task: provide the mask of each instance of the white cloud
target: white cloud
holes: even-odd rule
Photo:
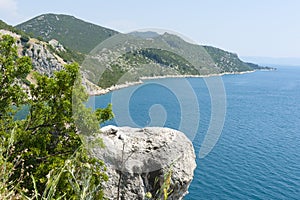
[[[3,20],[7,21],[12,22],[17,18],[18,18],[18,9],[16,0],[0,0],[0,18]]]
[[[0,0],[0,8],[1,12],[12,13],[16,12],[14,13],[16,13],[17,9],[17,4],[15,0]]]

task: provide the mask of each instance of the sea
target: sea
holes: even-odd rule
[[[194,172],[194,178],[189,188],[189,194],[183,199],[188,200],[228,199],[253,199],[257,200],[274,199],[300,199],[300,67],[279,66],[276,71],[259,71],[238,75],[225,75],[220,77],[200,78],[169,78],[145,81],[143,84],[129,87],[103,95],[91,98],[88,105],[96,108],[105,106],[112,102],[115,119],[101,125],[133,126],[137,127],[154,126],[165,126],[183,131],[192,142],[195,150],[197,167]],[[200,151],[205,145],[205,138],[211,135],[215,136],[209,144],[210,149],[201,155]]]

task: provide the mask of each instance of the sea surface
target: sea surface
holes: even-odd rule
[[[252,73],[240,75],[226,75],[218,78],[222,81],[225,90],[226,104],[226,113],[221,134],[213,149],[203,159],[199,155],[199,151],[209,128],[211,122],[217,116],[212,116],[213,95],[208,86],[205,78],[181,78],[150,80],[141,85],[134,86],[90,99],[89,104],[98,107],[104,107],[109,101],[113,103],[116,119],[107,123],[121,126],[128,125],[139,127],[161,125],[177,129],[182,129],[192,141],[197,155],[197,166],[194,177],[185,200],[230,199],[300,199],[300,67],[278,67],[277,71],[259,71]],[[190,129],[181,124],[191,124]],[[190,113],[183,112],[187,109]]]

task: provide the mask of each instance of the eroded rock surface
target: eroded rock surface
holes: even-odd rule
[[[181,199],[187,194],[189,186],[193,178],[194,170],[196,167],[194,150],[192,144],[186,136],[181,132],[172,129],[156,127],[142,128],[118,127],[108,126],[101,129],[103,133],[101,136],[106,146],[104,149],[94,147],[92,150],[94,156],[104,160],[108,168],[109,181],[105,185],[105,195],[111,199],[117,199],[119,192],[119,199],[129,200],[134,199],[149,199],[146,197],[150,195],[155,199],[163,195],[163,190],[169,186],[168,191],[169,192],[168,199],[177,200]]]

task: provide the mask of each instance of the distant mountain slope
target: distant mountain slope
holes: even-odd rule
[[[157,33],[152,31],[141,32],[135,31],[128,34],[139,37],[147,39],[145,38],[153,38],[161,36]]]
[[[109,37],[117,33],[116,31],[106,28],[90,23],[84,21],[68,15],[48,14],[44,14],[30,20],[16,26],[19,29],[27,33],[33,34],[33,36],[37,38],[41,36],[44,40],[48,41],[52,39],[56,39],[65,46],[78,51],[82,53],[88,53],[98,44]]]
[[[125,34],[83,21],[72,16],[52,14],[43,14],[15,27],[25,32],[38,38],[41,37],[47,41],[55,39],[65,47],[66,51],[53,51],[62,58],[65,62],[76,61],[82,65],[81,69],[87,78],[95,84],[104,88],[128,82],[139,81],[141,77],[149,77],[177,75],[205,75],[227,73],[233,73],[257,70],[258,69],[268,69],[251,63],[247,63],[240,60],[237,54],[229,52],[213,47],[194,44],[188,42],[176,35],[168,33],[160,34],[152,31],[140,32],[134,32]]]
[[[11,26],[0,20],[0,38],[4,35],[9,35],[13,37],[16,42],[16,46],[19,56],[28,56],[32,62],[33,70],[41,74],[44,74],[48,76],[52,76],[54,72],[62,69],[65,64],[72,62],[76,60],[82,60],[81,55],[74,51],[67,48],[62,45],[57,41],[53,39],[48,42],[44,41],[31,37],[27,34],[22,31],[15,28]],[[29,82],[35,82],[31,72],[27,77],[22,79],[20,82],[28,86]],[[83,82],[85,86],[93,90],[98,90],[99,88],[83,77]]]
[[[249,65],[249,64],[242,61],[238,58],[237,54],[225,51],[221,49],[209,46],[203,46],[203,47],[211,57],[212,59],[220,69],[220,72],[236,72],[249,71],[253,70],[252,65]]]
[[[255,65],[249,64],[242,61],[238,58],[237,54],[231,53],[214,47],[197,45],[187,42],[178,36],[169,33],[165,33],[160,35],[149,32],[141,33],[136,32],[128,34],[121,34],[111,37],[93,51],[84,62],[82,70],[84,70],[89,80],[103,88],[125,83],[139,81],[141,77],[171,76],[205,75],[227,73],[235,73],[248,71],[252,71],[259,68]]]
[[[28,37],[30,36],[26,33],[20,30],[19,29],[7,24],[8,23],[3,22],[5,21],[0,20],[0,30],[6,30],[20,35],[24,37]]]

